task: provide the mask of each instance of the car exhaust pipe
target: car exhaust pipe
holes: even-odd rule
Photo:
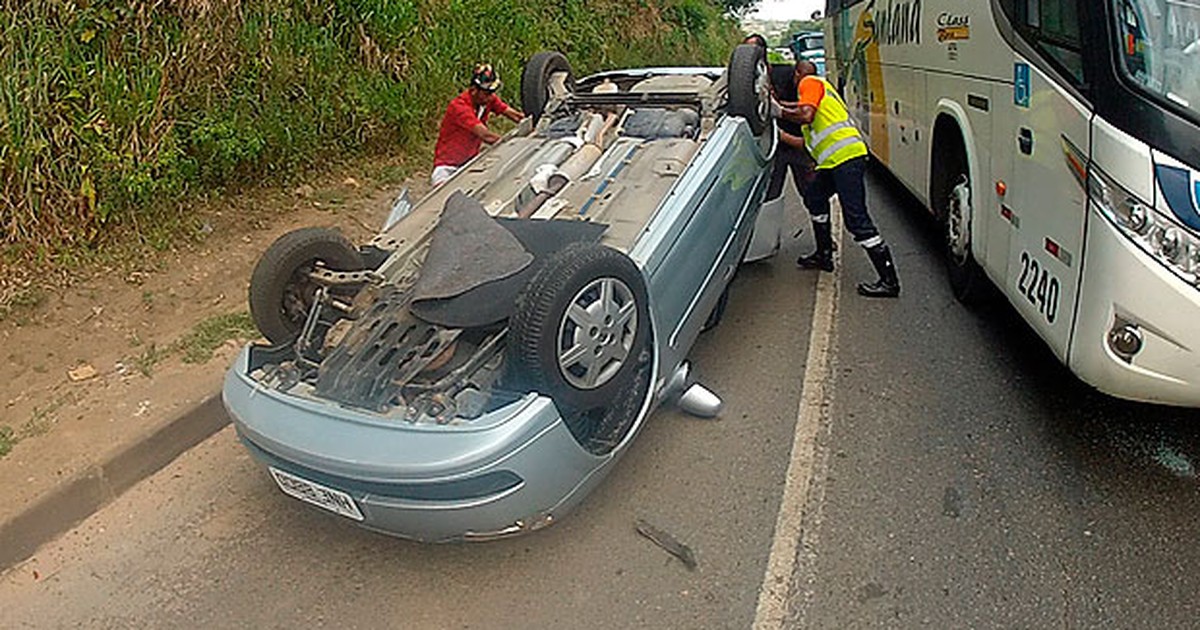
[[[529,184],[536,194],[521,206],[516,213],[519,218],[530,218],[548,201],[564,189],[570,182],[583,176],[603,155],[603,138],[616,120],[615,114],[609,114],[603,118],[598,115],[593,115],[581,125],[579,132],[582,136],[583,144],[558,167],[540,167]]]

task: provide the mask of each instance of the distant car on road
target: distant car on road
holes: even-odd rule
[[[744,44],[735,49],[727,68],[651,68],[604,72],[576,81],[564,56],[549,52],[533,55],[524,69],[520,95],[527,120],[414,205],[401,200],[386,228],[362,248],[329,229],[307,228],[283,236],[264,253],[251,278],[250,303],[255,322],[270,343],[245,347],[226,376],[223,397],[241,440],[286,494],[384,533],[425,541],[490,539],[539,529],[560,518],[603,479],[659,404],[680,400],[693,412],[717,414],[721,400],[689,381],[686,357],[700,332],[718,323],[728,296],[728,284],[741,261],[771,256],[779,247],[781,214],[760,212],[775,144],[765,50]]]

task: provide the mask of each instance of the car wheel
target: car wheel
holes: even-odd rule
[[[614,398],[603,405],[584,410],[568,411],[564,417],[564,422],[579,445],[593,455],[602,456],[609,454],[627,438],[645,403],[650,388],[651,362],[647,349],[645,360],[639,361],[637,369],[627,385],[615,394]]]
[[[558,52],[550,51],[543,51],[535,54],[527,61],[522,75],[521,86],[521,100],[523,112],[532,118],[536,125],[551,97],[551,91],[557,73],[565,73],[564,86],[567,90],[573,90],[574,80],[570,65],[565,56]]]
[[[610,405],[631,381],[642,363],[649,361],[651,337],[647,290],[642,273],[628,257],[613,249],[593,243],[573,243],[551,256],[517,297],[516,310],[510,321],[508,350],[511,373],[518,385],[550,396],[564,413],[593,409]]]
[[[770,76],[765,53],[761,47],[749,44],[743,44],[735,47],[727,69],[728,111],[730,115],[744,117],[754,135],[761,135],[767,127],[770,120]]]
[[[947,158],[936,170],[934,200],[940,207],[935,208],[935,215],[939,218],[943,237],[945,262],[949,281],[954,297],[963,305],[974,305],[979,303],[986,284],[986,278],[974,258],[971,249],[970,220],[973,210],[971,181],[966,169],[966,157],[960,145],[952,150],[957,154]]]
[[[308,277],[308,273],[318,266],[338,271],[356,271],[364,268],[362,257],[349,240],[338,232],[325,228],[304,228],[284,234],[270,246],[259,260],[252,274],[249,292],[249,302],[252,318],[260,332],[275,345],[292,341],[300,332],[315,298],[318,286]]]

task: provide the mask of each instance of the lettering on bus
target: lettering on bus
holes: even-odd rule
[[[922,4],[922,0],[901,0],[897,2],[888,0],[886,6],[881,4],[879,14],[876,18],[876,37],[880,44],[891,45],[920,44],[921,39],[920,19]]]
[[[970,39],[970,15],[957,15],[947,12],[942,12],[937,19],[937,38],[938,42],[951,42]]]

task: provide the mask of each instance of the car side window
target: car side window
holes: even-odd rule
[[[1065,77],[1077,86],[1082,86],[1085,82],[1083,67],[1082,44],[1079,0],[1002,0],[1001,5],[1009,21],[1020,36]]]

